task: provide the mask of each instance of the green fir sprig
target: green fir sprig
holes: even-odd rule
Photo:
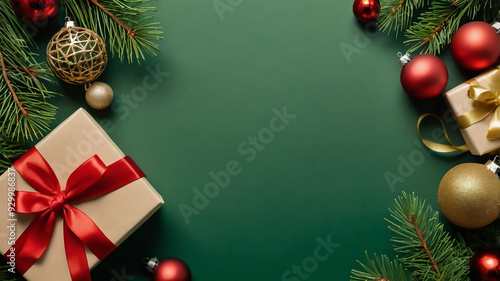
[[[55,81],[51,72],[47,70],[46,66],[37,62],[35,58],[35,54],[30,51],[29,44],[33,42],[21,25],[11,6],[11,2],[7,0],[0,0],[0,7],[0,54],[0,172],[4,171],[12,161],[23,153],[22,147],[25,141],[40,137],[49,130],[49,125],[56,112],[56,107],[49,103],[48,99],[56,95],[45,87],[42,81]]]
[[[159,50],[157,41],[162,39],[162,32],[158,22],[152,22],[153,17],[146,14],[157,10],[153,7],[143,6],[152,0],[66,0],[65,2],[69,15],[75,20],[77,25],[85,27],[94,30],[102,36],[104,40],[108,40],[112,55],[116,54],[121,61],[127,60],[130,63],[135,60],[138,62],[145,59],[145,52],[154,55]]]
[[[431,206],[426,205],[425,200],[421,200],[412,193],[408,195],[403,192],[402,196],[395,199],[395,209],[390,211],[392,219],[385,219],[390,223],[389,227],[396,235],[390,240],[396,244],[394,250],[398,255],[395,260],[391,261],[385,256],[370,258],[367,254],[368,266],[360,263],[364,271],[352,270],[351,281],[365,280],[388,281],[411,280],[439,281],[443,280],[458,280],[465,281],[469,280],[469,267],[468,260],[473,254],[472,250],[468,247],[462,239],[454,239],[443,229],[443,225],[439,220],[439,213],[433,210]]]
[[[410,46],[407,52],[414,52],[438,54],[450,43],[453,35],[460,26],[469,21],[474,20],[484,21],[489,23],[496,19],[500,19],[500,1],[496,0],[436,0],[432,1],[414,0],[381,0],[381,11],[377,20],[378,25],[381,30],[388,33],[392,31],[396,31],[396,37],[399,33],[404,32],[406,39],[404,43]]]

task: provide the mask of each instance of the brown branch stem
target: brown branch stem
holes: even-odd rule
[[[422,235],[412,214],[411,213],[409,218],[410,220],[413,224],[415,228],[417,234],[423,246],[424,250],[431,261],[435,270],[436,271],[439,278],[441,277],[441,275],[437,265],[434,260]]]
[[[4,78],[9,89],[14,99],[21,111],[23,115],[27,116],[28,115],[28,111],[24,108],[21,101],[19,100],[17,95],[9,79],[7,74],[7,70],[3,55],[1,51],[0,52],[0,61]]]
[[[135,33],[131,31],[133,30],[125,24],[116,16],[107,9],[100,3],[99,4],[98,0],[90,0],[90,1],[104,12],[110,16],[110,17],[127,31],[127,33],[130,37],[134,37],[135,35]]]

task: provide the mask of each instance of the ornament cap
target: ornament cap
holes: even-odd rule
[[[494,22],[492,25],[492,27],[496,30],[497,34],[500,34],[500,22]]]
[[[398,64],[399,62],[400,67],[402,68],[408,64],[411,60],[412,58],[410,54],[408,53],[407,53],[404,55],[403,56],[401,52],[398,52],[399,59],[400,57]]]
[[[154,273],[157,269],[159,265],[159,259],[155,257],[153,258],[146,257],[143,261],[146,265],[146,270],[151,273]]]
[[[486,163],[486,167],[489,168],[487,169],[494,173],[497,174],[500,172],[500,168],[499,157],[498,155],[492,160],[494,161],[488,161],[488,163]]]
[[[66,28],[70,28],[75,27],[75,22],[70,20],[68,20],[67,22],[66,20],[65,26]]]

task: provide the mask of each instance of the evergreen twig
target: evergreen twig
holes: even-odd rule
[[[426,53],[439,54],[443,48],[449,44],[453,35],[460,26],[466,22],[472,20],[481,20],[489,23],[495,19],[499,20],[500,1],[496,0],[415,0],[381,0],[381,11],[378,18],[378,24],[381,30],[389,33],[394,30],[397,36],[399,32],[404,32],[406,39],[404,43],[410,46],[408,52],[420,51],[422,53]]]
[[[449,233],[443,230],[443,224],[439,222],[439,214],[426,204],[425,200],[421,200],[412,193],[408,195],[403,192],[402,196],[395,199],[395,209],[390,211],[392,220],[385,219],[390,223],[389,227],[396,235],[392,240],[395,244],[395,252],[399,254],[395,260],[391,261],[385,256],[371,258],[367,255],[367,265],[359,262],[364,271],[351,270],[351,281],[372,280],[377,281],[436,280],[453,280],[468,281],[469,267],[468,259],[474,254],[462,239],[452,239]],[[406,269],[410,272],[410,279],[407,278]]]
[[[66,0],[66,7],[78,25],[94,30],[103,37],[104,40],[109,40],[112,55],[117,55],[121,61],[127,60],[130,63],[135,60],[139,62],[145,59],[145,52],[154,56],[159,49],[157,41],[162,39],[162,32],[158,22],[150,22],[154,18],[145,14],[155,11],[155,7],[144,7],[150,0]]]
[[[383,255],[379,257],[374,253],[374,259],[371,259],[367,252],[365,250],[367,265],[366,265],[359,261],[357,261],[363,269],[365,271],[356,270],[352,269],[350,280],[353,281],[364,281],[368,280],[379,281],[405,281],[409,280],[406,275],[406,271],[403,266],[398,259],[391,261],[387,256]]]

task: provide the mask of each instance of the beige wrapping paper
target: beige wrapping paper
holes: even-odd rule
[[[105,164],[109,165],[125,156],[105,132],[85,110],[79,109],[56,128],[36,145],[37,149],[52,167],[63,189],[69,176],[72,171],[91,156],[97,154]],[[163,203],[163,199],[144,177],[106,195],[73,205],[88,215],[114,244],[118,246],[155,212]],[[24,275],[28,281],[70,281],[71,279],[67,265],[63,239],[62,217],[58,217],[52,238],[44,254]],[[0,218],[5,225],[0,232],[0,252],[4,254],[11,248],[8,244],[9,232],[6,226],[10,225],[7,208],[8,192],[7,172],[0,176]],[[16,214],[15,230],[17,238],[25,230],[35,215],[30,214]],[[23,191],[35,191],[16,172],[16,189]],[[87,249],[87,256],[90,270],[96,266],[100,261]]]
[[[500,148],[500,139],[495,139],[493,140],[487,139],[487,133],[492,114],[480,121],[466,128],[460,128],[461,133],[472,155],[482,155],[495,152]],[[468,96],[469,85],[470,81],[461,84],[445,93],[445,98],[449,106],[455,119],[459,116],[474,108],[475,104]],[[474,78],[484,87],[488,89],[490,88],[488,84],[486,75],[482,74]]]

